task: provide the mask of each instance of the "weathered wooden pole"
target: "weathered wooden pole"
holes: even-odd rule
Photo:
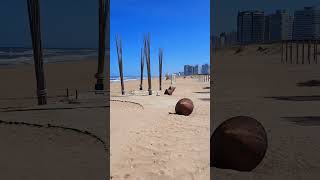
[[[303,39],[302,44],[303,42],[302,51],[302,64],[304,64],[305,56],[305,42]]]
[[[296,64],[299,64],[299,42],[300,41],[296,40]]]
[[[118,37],[117,35],[116,39],[116,43],[117,51],[118,59],[119,71],[120,75],[121,89],[121,94],[123,95],[125,94],[124,87],[123,72],[123,65],[122,50],[122,42]]]
[[[294,41],[290,40],[290,64],[294,63],[293,62],[292,56],[294,55],[292,55],[293,51],[293,42]]]
[[[143,50],[141,47],[141,51],[140,64],[141,75],[140,78],[140,90],[143,90],[143,76],[144,72],[143,74],[144,68],[144,55]]]
[[[159,51],[159,89],[161,92],[162,88],[162,68],[163,54],[163,49],[160,48]]]
[[[310,57],[311,53],[310,50],[311,52],[311,47],[310,40],[308,40],[308,63],[310,64],[311,63],[310,60],[311,62]]]
[[[47,104],[47,97],[45,80],[43,66],[43,57],[41,39],[41,35],[40,14],[40,8],[39,1],[37,0],[27,0],[28,11],[29,19],[30,30],[32,39],[33,52],[35,69],[37,87],[38,105],[43,105]]]
[[[144,44],[144,49],[146,61],[147,66],[148,78],[148,89],[149,95],[152,95],[151,79],[151,72],[150,57],[150,36],[149,33],[146,37],[145,35]]]
[[[97,80],[96,84],[95,85],[95,90],[104,90],[104,81],[105,77],[104,72],[105,59],[106,45],[106,39],[105,41],[106,35],[106,24],[110,25],[109,24],[109,15],[110,5],[109,0],[99,0],[99,41],[98,60],[98,70],[95,76],[95,77]]]

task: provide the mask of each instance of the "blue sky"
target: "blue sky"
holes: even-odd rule
[[[213,16],[212,27],[213,25],[212,32],[213,34],[218,35],[222,32],[226,32],[236,30],[236,26],[237,22],[236,23],[237,14],[239,10],[249,10],[251,9],[264,10],[266,14],[271,13],[278,9],[286,9],[293,14],[294,10],[303,9],[304,6],[320,5],[319,0],[211,0],[213,4],[212,3],[213,8],[212,12]]]
[[[139,75],[140,71],[140,52],[143,45],[143,38],[146,33],[150,33],[151,39],[151,63],[152,75],[158,76],[158,49],[162,47],[164,52],[163,63],[163,73],[169,73],[183,71],[184,64],[198,64],[209,63],[210,56],[209,52],[210,40],[210,0],[204,0],[199,1],[189,0],[115,0],[111,2],[111,11],[110,15],[111,21],[111,58],[110,62],[111,71],[111,75],[118,75],[118,67],[115,38],[117,33],[121,38],[123,46],[123,57],[124,75]]]

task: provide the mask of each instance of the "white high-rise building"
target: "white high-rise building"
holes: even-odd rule
[[[203,66],[202,64],[201,70],[201,74],[210,74],[210,65],[208,64],[204,64]]]
[[[264,41],[265,23],[265,19],[264,12],[262,11],[244,11],[238,13],[237,24],[237,34],[238,32],[237,38],[239,43],[244,44],[255,43],[259,43]]]
[[[193,73],[193,66],[189,65],[185,65],[184,68],[184,75],[187,76],[194,74]]]
[[[293,37],[293,39],[298,40],[318,39],[320,39],[320,6],[314,6],[310,7],[306,7],[302,10],[299,10],[295,11],[294,18]]]
[[[272,42],[284,40],[290,40],[292,39],[293,25],[293,17],[289,15],[288,11],[284,10],[277,10],[276,13],[270,15],[266,17],[265,36],[265,42]]]

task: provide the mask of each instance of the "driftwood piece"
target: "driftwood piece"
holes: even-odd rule
[[[169,87],[169,88],[165,90],[164,94],[167,95],[172,95],[176,88],[172,86]]]

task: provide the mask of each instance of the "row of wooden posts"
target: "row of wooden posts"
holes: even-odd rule
[[[317,64],[318,56],[318,48],[319,40],[283,40],[281,44],[281,63],[283,63],[288,64],[286,63],[294,64],[292,63],[299,64],[304,64],[308,63],[309,64],[313,63]],[[313,59],[313,61],[310,60]]]
[[[209,82],[210,80],[210,75],[208,74],[199,74],[194,76],[196,77],[195,78],[199,80],[197,81],[204,82]]]
[[[200,75],[200,81],[207,82],[211,81],[210,80],[210,75]]]
[[[41,37],[40,12],[39,0],[27,0],[27,3],[29,19],[30,30],[32,41],[33,52],[35,69],[37,85],[38,104],[41,105],[47,104],[47,96],[45,79],[43,67],[43,57]],[[98,65],[98,69],[95,77],[97,81],[95,85],[95,90],[104,90],[104,74],[105,56],[106,48],[109,53],[110,49],[109,43],[107,43],[107,48],[106,45],[105,38],[107,37],[109,42],[109,35],[106,35],[106,24],[109,31],[110,25],[110,0],[99,0],[99,46]]]
[[[69,91],[69,88],[67,88],[66,91],[66,97],[70,98],[69,97],[70,95]],[[75,93],[75,98],[78,99],[78,90],[76,88]]]
[[[143,90],[144,61],[145,59],[146,61],[147,68],[148,84],[148,91],[149,95],[152,95],[152,81],[151,72],[150,43],[150,36],[149,34],[144,37],[144,46],[141,50],[140,63],[140,69],[141,73],[140,74],[140,81],[139,90]],[[121,87],[121,95],[125,95],[124,85],[123,70],[123,64],[122,47],[122,43],[121,38],[120,40],[118,36],[116,36],[116,44],[118,59],[119,71]],[[163,49],[160,48],[159,51],[159,89],[161,92],[162,88],[162,74],[163,54]]]

